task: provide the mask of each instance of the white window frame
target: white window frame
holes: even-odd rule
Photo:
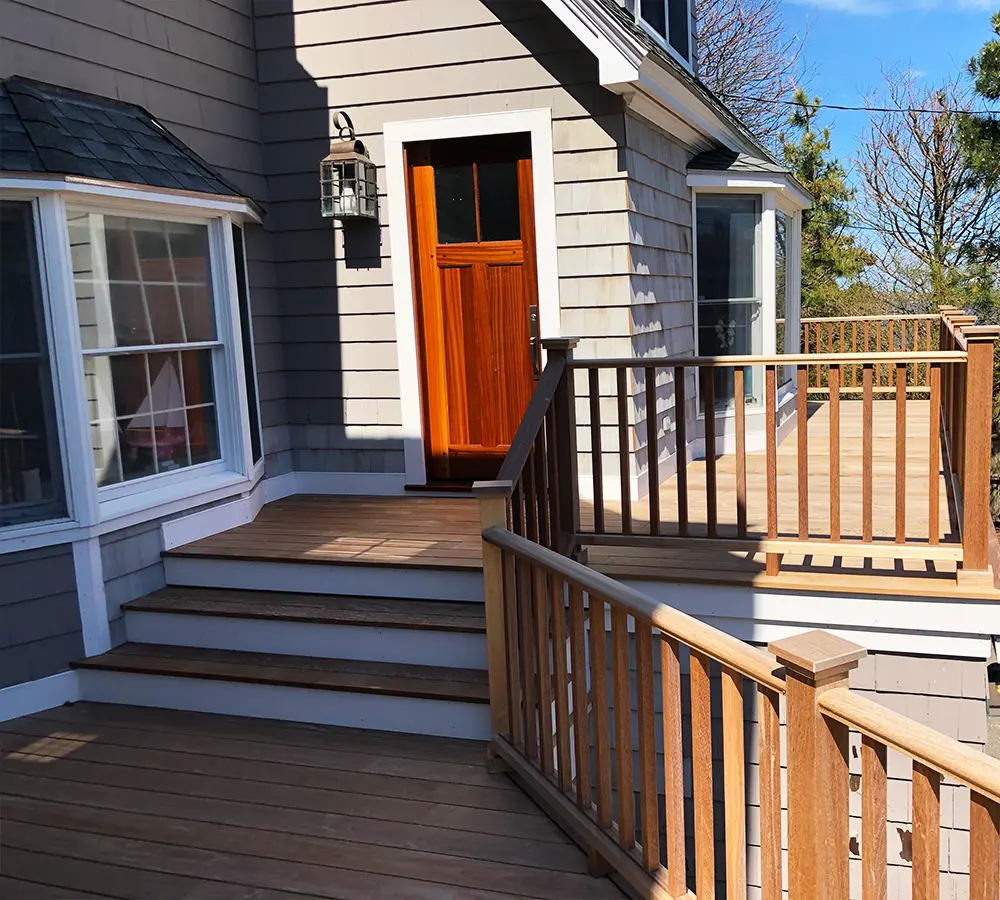
[[[636,0],[636,9],[635,14],[636,20],[647,34],[663,49],[688,70],[693,73],[695,31],[692,5],[696,0],[687,0],[688,46],[688,58],[684,58],[670,43],[669,0]],[[664,5],[664,17],[666,36],[661,35],[656,30],[642,15],[643,6],[652,3]]]
[[[260,219],[246,202],[224,197],[194,196],[52,179],[0,177],[0,190],[5,199],[33,202],[44,313],[67,509],[67,517],[0,527],[0,554],[81,539],[250,491],[263,474],[263,465],[253,466],[232,229],[233,222],[241,226]],[[102,488],[96,484],[67,218],[67,207],[90,212],[205,224],[209,229],[212,288],[220,349],[214,352],[213,373],[221,459]]]

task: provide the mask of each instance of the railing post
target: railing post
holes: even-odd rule
[[[769,649],[786,669],[787,780],[788,784],[788,900],[849,900],[849,799],[848,728],[823,716],[818,703],[820,695],[832,689],[847,687],[849,673],[867,652],[863,647],[823,631],[812,631],[770,643]]]
[[[570,556],[576,551],[575,536],[580,531],[580,514],[574,378],[574,370],[569,367],[578,338],[555,338],[543,340],[542,344],[550,361],[561,357],[565,359],[567,365],[562,379],[554,395],[556,469],[558,480],[558,495],[560,535],[552,543],[554,548],[563,555]]]
[[[976,584],[993,587],[993,576],[989,569],[989,529],[993,527],[990,511],[990,488],[992,445],[993,385],[994,344],[1000,333],[1000,326],[966,326],[962,331],[967,343],[968,362],[965,383],[965,432],[963,444],[964,459],[962,467],[963,564],[958,573],[958,584],[972,586]]]
[[[503,552],[483,539],[482,544],[485,608],[487,632],[487,657],[490,706],[491,734],[506,734],[509,730],[508,650],[507,645],[503,561]],[[513,488],[511,482],[478,482],[475,486],[476,495],[479,500],[482,530],[493,527],[507,528],[507,500]],[[491,741],[487,749],[488,766],[491,772],[505,771],[508,766],[496,755]]]

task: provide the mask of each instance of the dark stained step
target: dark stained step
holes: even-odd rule
[[[73,668],[260,684],[301,688],[478,703],[489,703],[488,676],[486,671],[392,663],[332,659],[150,644],[126,643],[104,654],[73,663]]]
[[[379,598],[173,586],[165,588],[122,605],[126,611],[134,611],[340,625],[365,626],[479,634],[487,632],[483,603]]]

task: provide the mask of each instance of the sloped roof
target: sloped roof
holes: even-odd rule
[[[773,161],[759,158],[725,148],[720,148],[699,154],[690,160],[687,167],[688,171],[728,171],[752,173],[770,173],[786,175],[791,175],[791,170]]]
[[[149,112],[138,106],[95,95],[17,77],[0,81],[0,171],[70,176],[171,189],[177,189],[231,197],[243,197],[243,193],[217,173],[191,149],[165,129]]]

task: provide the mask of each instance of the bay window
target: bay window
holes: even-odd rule
[[[194,504],[244,489],[262,466],[262,447],[253,360],[253,343],[243,234],[238,217],[207,203],[65,194],[15,190],[0,203],[0,538],[20,534],[19,526],[31,526],[33,537],[60,519],[59,528],[92,525],[124,515],[154,517],[163,504]]]
[[[668,47],[687,64],[691,64],[693,4],[695,0],[638,0],[638,19],[655,38]]]
[[[0,201],[0,527],[66,516],[67,510],[64,495],[45,311],[42,296],[33,202]]]

